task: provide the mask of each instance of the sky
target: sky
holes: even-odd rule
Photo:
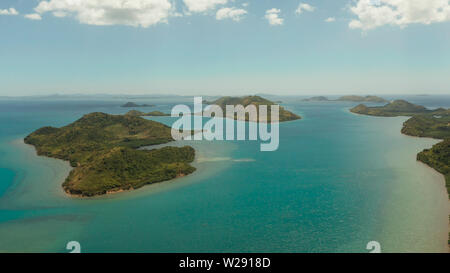
[[[450,0],[216,0],[0,0],[0,96],[63,94],[127,94],[240,95],[267,93],[286,95],[381,94],[450,94]]]

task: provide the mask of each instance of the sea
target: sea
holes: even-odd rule
[[[45,126],[64,126],[91,112],[123,114],[129,110],[120,106],[128,101],[157,105],[151,108],[137,108],[137,110],[170,112],[173,106],[180,104],[193,105],[193,97],[156,96],[149,98],[98,97],[90,98],[0,98],[0,252],[70,252],[66,248],[68,242],[79,242],[82,252],[148,252],[152,253],[191,252],[294,252],[303,253],[368,252],[367,243],[374,241],[379,242],[382,252],[448,252],[449,202],[442,175],[416,160],[417,153],[436,144],[439,140],[406,136],[399,133],[406,117],[384,118],[352,114],[349,109],[358,103],[348,102],[303,102],[300,96],[278,97],[272,95],[271,100],[279,100],[286,109],[302,116],[301,120],[281,123],[279,130],[279,149],[266,153],[260,150],[260,141],[185,141],[170,143],[177,146],[190,145],[196,149],[195,173],[186,177],[147,186],[137,190],[93,198],[68,197],[63,191],[61,186],[71,169],[68,163],[60,160],[37,156],[33,147],[25,144],[22,139],[38,128]],[[403,99],[432,108],[450,107],[450,95],[390,95],[387,99]],[[170,117],[147,118],[170,125],[178,119]]]

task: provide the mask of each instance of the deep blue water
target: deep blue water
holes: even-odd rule
[[[74,121],[84,114],[96,111],[121,114],[129,110],[120,107],[124,100],[0,100],[0,251],[38,251],[63,252],[67,241],[78,240],[86,252],[107,252],[116,251],[139,252],[204,252],[208,251],[229,252],[364,252],[368,241],[378,240],[385,251],[445,251],[447,230],[448,201],[440,175],[415,161],[415,153],[438,142],[434,140],[408,137],[400,134],[401,125],[405,118],[378,118],[353,115],[347,109],[356,104],[339,102],[313,103],[300,102],[300,98],[282,98],[286,107],[305,118],[280,125],[280,147],[276,152],[260,153],[258,142],[191,142],[197,151],[197,172],[187,177],[146,187],[136,191],[87,200],[67,197],[63,194],[60,186],[69,170],[67,164],[61,161],[36,156],[32,147],[22,144],[21,139],[36,129],[45,126],[62,126]],[[410,96],[401,98],[433,108],[450,106],[450,96]],[[153,110],[169,111],[173,105],[180,103],[192,104],[192,99],[175,97],[150,100],[134,100],[138,103],[158,104]],[[153,119],[170,124],[174,119],[163,117]]]

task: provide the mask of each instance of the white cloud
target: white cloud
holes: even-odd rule
[[[295,12],[296,14],[300,14],[304,12],[305,11],[309,12],[313,12],[315,9],[316,8],[306,3],[300,3],[298,7]]]
[[[41,20],[42,18],[39,14],[35,13],[33,14],[27,14],[23,16],[26,18],[32,20]]]
[[[237,22],[241,20],[243,16],[247,14],[247,11],[243,9],[237,9],[233,7],[231,8],[223,8],[218,10],[216,14],[216,18],[217,20],[230,19]]]
[[[123,25],[148,27],[160,23],[166,23],[173,10],[173,4],[168,0],[111,0],[107,1],[103,0],[50,0],[46,1],[41,1],[35,9],[38,14],[42,14],[51,11],[53,15],[59,17],[72,16],[76,18],[80,23],[92,25]]]
[[[8,9],[0,9],[0,15],[17,15],[19,14],[17,10],[14,8],[10,8]]]
[[[333,17],[328,17],[330,18],[325,19],[325,22],[331,23],[329,22],[334,22],[337,20]]]
[[[265,17],[268,21],[270,25],[276,26],[277,25],[281,25],[284,23],[284,19],[279,17],[279,15],[281,11],[280,9],[273,8],[271,9],[266,11]]]
[[[228,0],[183,0],[184,3],[188,9],[189,12],[205,12],[209,10],[214,9],[219,5],[227,4]]]
[[[68,14],[66,12],[62,11],[56,11],[52,13],[54,15],[52,16],[59,17],[59,18],[66,17]]]
[[[351,12],[355,14],[358,18],[353,20],[349,23],[349,27],[352,29],[370,30],[385,25],[391,25],[405,27],[410,24],[416,23],[419,24],[428,24],[440,22],[450,21],[450,0],[376,0],[357,0],[354,5],[350,7]]]

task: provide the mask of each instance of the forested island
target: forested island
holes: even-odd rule
[[[124,104],[120,107],[127,108],[143,107],[154,107],[154,105],[144,104],[140,105],[133,102],[128,102]]]
[[[170,114],[164,113],[160,111],[154,111],[146,113],[141,111],[134,110],[130,110],[130,111],[126,113],[126,115],[137,116],[170,116]]]
[[[302,99],[302,101],[307,102],[315,102],[330,101],[327,97],[323,96],[315,96],[310,98],[304,99]]]
[[[383,106],[369,107],[363,104],[361,104],[349,110],[354,113],[363,114],[367,115],[388,117],[405,116],[412,116],[418,114],[431,113],[432,111],[422,106],[413,104],[403,100],[396,100]]]
[[[65,192],[72,195],[87,197],[140,188],[145,185],[168,180],[187,175],[195,171],[194,167],[189,164],[193,162],[195,155],[195,151],[191,146],[180,147],[167,147],[151,150],[136,150],[140,147],[166,143],[173,141],[170,127],[160,123],[131,115],[113,115],[102,113],[90,113],[73,123],[60,128],[44,127],[37,130],[24,139],[25,143],[33,145],[36,149],[38,155],[67,160],[73,168],[63,185]]]
[[[263,105],[267,106],[267,121],[270,122],[271,120],[271,105],[277,105],[277,103],[271,101],[266,99],[259,96],[232,97],[226,96],[228,97],[222,97],[216,100],[212,101],[204,101],[204,104],[217,105],[223,110],[225,115],[226,107],[227,105],[231,105],[235,106],[237,105],[241,105],[245,107],[249,105],[256,105],[258,112],[259,117],[259,106]],[[296,120],[301,119],[301,117],[285,109],[284,107],[280,106],[279,109],[279,122],[283,122]],[[247,114],[244,120],[249,121],[249,117]],[[234,119],[238,119],[236,115],[235,115]]]
[[[336,101],[340,101],[361,102],[366,102],[381,103],[385,103],[389,102],[389,101],[383,98],[376,96],[361,96],[352,95],[348,96],[343,96],[335,100],[331,100],[328,98],[324,96],[317,96],[301,100],[307,102],[317,102]]]
[[[343,101],[362,102],[368,102],[381,103],[385,103],[389,102],[389,101],[383,98],[376,96],[359,96],[352,95],[348,96],[343,96],[337,99],[337,101]]]

